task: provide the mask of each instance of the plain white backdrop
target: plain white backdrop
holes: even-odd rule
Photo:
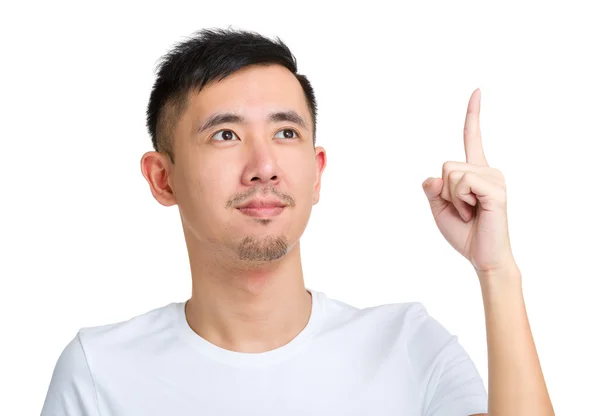
[[[191,282],[187,254],[177,207],[164,208],[152,196],[138,166],[143,153],[153,148],[145,128],[145,112],[157,61],[174,44],[202,28],[231,26],[281,38],[297,57],[299,69],[314,85],[319,108],[316,142],[329,152],[320,201],[315,207],[301,243],[306,286],[358,307],[417,300],[457,338],[472,357],[487,387],[487,352],[484,313],[479,283],[471,265],[444,240],[433,220],[421,183],[429,176],[440,176],[444,161],[465,161],[462,132],[468,100],[475,88],[481,88],[481,127],[485,153],[490,166],[501,170],[506,177],[512,249],[522,273],[527,311],[548,387],[557,415],[589,414],[598,408],[599,350],[600,206],[599,187],[600,100],[599,17],[591,2],[422,2],[415,4],[373,1],[358,5],[317,2],[55,2],[3,5],[1,28],[0,101],[1,139],[0,320],[0,415],[39,415],[56,360],[79,328],[117,322],[190,296]]]

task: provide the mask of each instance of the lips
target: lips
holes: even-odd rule
[[[252,209],[273,208],[284,207],[287,205],[279,200],[269,199],[265,199],[263,200],[259,199],[255,199],[243,204],[238,207],[239,210],[244,208],[248,209]]]
[[[236,208],[242,213],[247,216],[263,218],[278,215],[282,212],[287,205],[279,200],[271,199],[254,199]]]

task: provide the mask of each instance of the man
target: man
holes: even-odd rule
[[[465,127],[466,163],[445,163],[442,177],[423,184],[439,229],[452,246],[472,262],[481,283],[485,307],[489,352],[489,399],[474,364],[457,339],[428,314],[421,302],[402,303],[359,309],[304,286],[299,241],[320,194],[321,179],[326,163],[325,149],[315,146],[317,105],[310,82],[297,72],[295,57],[279,39],[272,41],[250,31],[206,30],[175,47],[161,62],[148,106],[147,123],[155,151],[143,155],[140,167],[156,200],[164,206],[178,205],[189,255],[193,284],[191,298],[185,302],[172,303],[120,323],[81,329],[58,358],[41,415],[147,416],[154,415],[457,415],[549,415],[553,413],[525,313],[518,268],[511,253],[507,229],[504,179],[499,171],[488,167],[480,143],[478,89],[469,102]]]

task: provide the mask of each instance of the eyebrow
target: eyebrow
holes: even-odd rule
[[[225,113],[217,113],[212,115],[198,128],[197,133],[201,133],[217,125],[228,123],[235,123],[244,124],[248,122],[244,117],[238,114],[230,112]],[[284,111],[273,112],[268,115],[268,121],[274,123],[284,121],[290,122],[300,126],[307,131],[309,130],[305,121],[296,111],[292,110]]]

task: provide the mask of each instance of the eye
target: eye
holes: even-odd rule
[[[281,133],[284,132],[288,133],[289,134],[284,134],[284,137],[279,137],[282,138],[291,139],[298,137],[298,135],[296,131],[292,129],[282,129],[284,130],[280,130],[276,135]],[[295,137],[294,136],[295,134]]]
[[[232,141],[233,137],[237,137],[237,136],[233,131],[229,130],[220,130],[212,136],[212,138],[219,137],[217,136],[221,135],[222,139],[217,139],[217,141]]]

